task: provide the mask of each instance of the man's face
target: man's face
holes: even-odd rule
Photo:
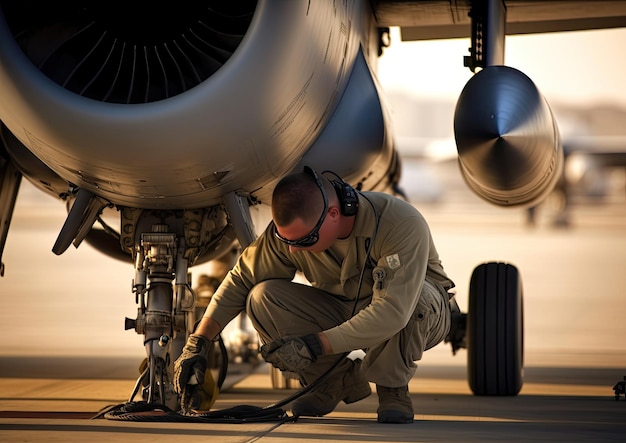
[[[282,241],[288,244],[290,252],[296,252],[300,250],[304,250],[316,253],[324,251],[329,248],[336,239],[335,227],[337,223],[339,212],[338,208],[331,206],[326,212],[319,227],[314,225],[308,224],[299,218],[294,220],[291,224],[282,227],[276,226],[276,236]],[[317,236],[317,240],[312,245],[308,243]]]

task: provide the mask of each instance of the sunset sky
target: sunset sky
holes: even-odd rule
[[[505,63],[510,66],[521,70],[533,80],[548,101],[572,104],[617,104],[626,108],[626,59],[623,48],[626,41],[626,27],[612,30],[584,31],[507,37]],[[469,39],[461,39],[419,42],[401,42],[398,28],[392,28],[392,44],[380,59],[379,78],[385,89],[403,88],[424,96],[456,99],[472,73],[463,66],[463,56],[468,55]]]

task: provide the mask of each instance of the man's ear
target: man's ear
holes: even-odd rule
[[[338,220],[341,214],[341,213],[338,207],[334,206],[330,206],[328,210],[327,217],[331,217],[334,220]]]

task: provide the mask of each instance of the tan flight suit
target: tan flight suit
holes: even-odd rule
[[[324,253],[301,251],[290,253],[289,248],[275,237],[273,222],[244,252],[215,293],[205,314],[224,326],[245,308],[264,343],[285,335],[302,335],[325,331],[336,354],[359,349],[367,350],[363,365],[369,381],[388,387],[404,387],[416,371],[415,361],[420,360],[423,352],[441,342],[450,329],[450,311],[447,291],[454,286],[443,270],[426,221],[414,206],[385,193],[359,193],[359,208],[351,235],[346,239],[338,240]],[[305,383],[311,383],[337,360],[337,355],[321,357],[300,375]],[[291,282],[297,270],[302,272],[312,286]],[[356,294],[360,287],[360,294],[357,301]],[[369,258],[366,252],[370,245]]]

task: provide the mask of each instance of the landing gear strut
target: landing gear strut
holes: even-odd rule
[[[174,410],[178,409],[178,397],[172,386],[172,362],[179,355],[186,340],[188,329],[193,323],[194,296],[187,281],[187,261],[184,257],[184,241],[177,241],[176,234],[168,232],[168,225],[158,224],[152,227],[152,233],[142,233],[140,247],[136,255],[136,274],[133,287],[139,307],[136,320],[126,318],[126,329],[135,329],[138,334],[143,334],[147,358],[140,376],[130,398],[131,402],[141,387],[143,399],[149,403],[159,403],[164,404]]]

